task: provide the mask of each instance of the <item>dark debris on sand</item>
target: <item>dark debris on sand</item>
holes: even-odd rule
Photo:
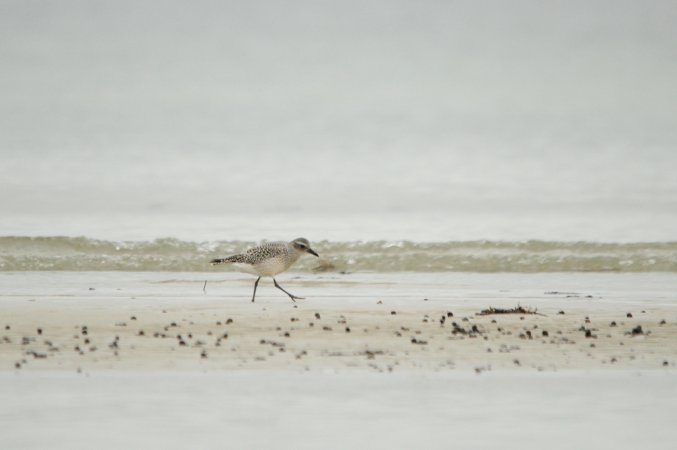
[[[503,314],[523,314],[540,315],[544,315],[539,313],[538,313],[536,309],[522,307],[521,305],[516,307],[507,309],[503,308],[499,308],[489,307],[476,314],[482,316],[484,315]]]

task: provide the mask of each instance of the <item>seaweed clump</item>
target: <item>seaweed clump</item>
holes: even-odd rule
[[[479,312],[477,315],[483,316],[483,315],[506,314],[520,314],[543,315],[539,313],[538,314],[537,309],[533,308],[519,306],[512,308],[498,308],[490,307]]]

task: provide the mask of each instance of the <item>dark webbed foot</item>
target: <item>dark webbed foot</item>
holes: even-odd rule
[[[290,293],[281,287],[273,277],[274,284],[277,288],[281,290],[290,297],[290,299],[294,302],[297,300],[302,300],[306,298],[296,296]]]

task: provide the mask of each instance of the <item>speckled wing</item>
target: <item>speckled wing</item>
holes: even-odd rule
[[[270,242],[250,249],[241,254],[230,256],[226,258],[212,260],[210,264],[231,264],[236,269],[240,271],[257,275],[272,276],[285,270],[290,266],[288,247],[286,243],[282,242]]]

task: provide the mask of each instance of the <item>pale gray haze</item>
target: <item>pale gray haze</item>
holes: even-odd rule
[[[503,240],[675,241],[677,224],[677,3],[673,1],[268,1],[0,1],[0,235],[61,235],[133,240],[172,236],[184,239],[290,239],[301,233],[312,239],[442,241],[484,239]]]

